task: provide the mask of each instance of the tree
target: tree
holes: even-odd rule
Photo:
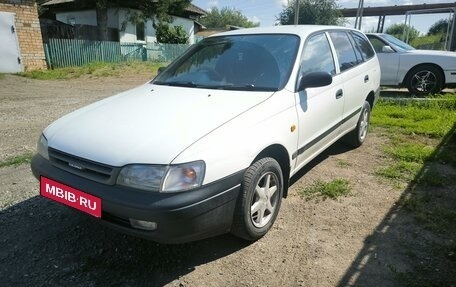
[[[117,0],[118,2],[122,2],[126,5],[137,7],[142,13],[144,20],[152,19],[152,20],[156,19],[160,22],[171,23],[173,19],[171,15],[179,15],[186,8],[190,5],[191,1],[192,0],[131,0]]]
[[[404,34],[404,29],[407,33],[408,31],[408,36],[409,42],[413,41],[415,39],[420,36],[420,32],[415,28],[402,23],[403,24],[394,24],[387,28],[386,33],[400,39],[402,39]]]
[[[427,35],[437,35],[446,34],[447,32],[449,22],[448,19],[440,19],[440,20],[434,23],[429,29]],[[451,26],[451,21],[450,24]]]
[[[162,23],[162,24],[157,26],[156,33],[157,40],[159,43],[178,44],[184,44],[188,43],[188,36],[186,32],[183,28],[182,26],[171,26],[167,24]]]
[[[209,28],[224,28],[228,25],[237,26],[246,28],[259,26],[259,23],[251,22],[247,17],[242,14],[240,10],[237,10],[233,8],[224,7],[220,9],[213,7],[209,13],[204,18],[200,19],[200,23]]]
[[[443,43],[446,41],[450,41],[450,39],[452,39],[451,47],[448,49],[455,52],[456,46],[456,29],[453,30],[453,34],[451,38],[451,28],[453,22],[448,20],[449,19],[441,19],[435,23],[430,27],[428,32],[427,35],[437,37],[439,42]]]
[[[336,4],[336,0],[293,0],[288,2],[288,4],[280,13],[277,18],[281,25],[290,25],[294,24],[295,11],[295,7],[296,1],[299,1],[299,11],[298,24],[309,24],[332,25],[337,25],[343,22],[341,16],[342,16],[338,9],[338,5]]]
[[[107,21],[108,17],[107,10],[107,0],[97,0],[96,5],[96,15],[98,30],[98,39],[102,41],[107,41],[108,39],[108,32]]]

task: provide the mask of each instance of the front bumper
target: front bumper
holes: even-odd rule
[[[78,176],[53,166],[50,162],[39,155],[35,155],[32,160],[31,166],[34,176],[39,180],[41,175],[100,198],[102,202],[102,215],[101,222],[115,229],[125,233],[163,243],[179,243],[193,241],[229,232],[231,226],[235,205],[244,171],[240,171],[217,181],[194,190],[178,193],[164,193],[143,191],[121,186],[98,183]],[[129,221],[130,218],[158,223],[155,231],[148,231],[132,228]]]
[[[445,86],[448,88],[455,88],[456,86],[456,70],[446,70],[445,72],[444,70],[445,78]]]

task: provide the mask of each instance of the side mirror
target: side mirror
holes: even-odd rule
[[[395,52],[392,48],[391,46],[387,45],[382,47],[382,52],[385,53],[395,53]]]
[[[321,87],[329,85],[332,83],[332,75],[326,72],[312,72],[304,75],[301,79],[298,86],[298,91],[302,91],[308,88]]]

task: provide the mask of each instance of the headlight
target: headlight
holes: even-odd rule
[[[140,165],[130,165],[123,168],[120,173],[117,180],[117,184],[150,191],[159,191],[161,183],[166,171],[166,166]]]
[[[43,157],[49,160],[48,147],[47,139],[45,138],[43,134],[42,134],[39,139],[39,140],[37,144],[37,152]]]
[[[202,161],[193,162],[184,164],[170,166],[167,173],[162,186],[162,192],[175,192],[189,190],[201,186],[204,178],[205,170],[205,163]]]
[[[205,170],[205,165],[203,161],[198,161],[189,163],[169,166],[149,165],[129,165],[123,168],[120,173],[117,180],[117,184],[149,191],[174,192],[185,191],[201,186],[204,178]]]

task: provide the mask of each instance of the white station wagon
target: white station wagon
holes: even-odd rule
[[[149,83],[95,103],[64,116],[45,129],[38,142],[38,153],[32,160],[32,171],[39,180],[41,195],[89,214],[111,227],[126,233],[164,243],[187,242],[229,232],[248,240],[258,240],[271,228],[278,214],[282,198],[287,196],[290,177],[341,137],[354,146],[360,146],[366,138],[371,110],[379,94],[380,70],[375,52],[364,34],[348,28],[325,26],[281,26],[279,27],[246,29],[219,34],[208,38],[193,46]]]

